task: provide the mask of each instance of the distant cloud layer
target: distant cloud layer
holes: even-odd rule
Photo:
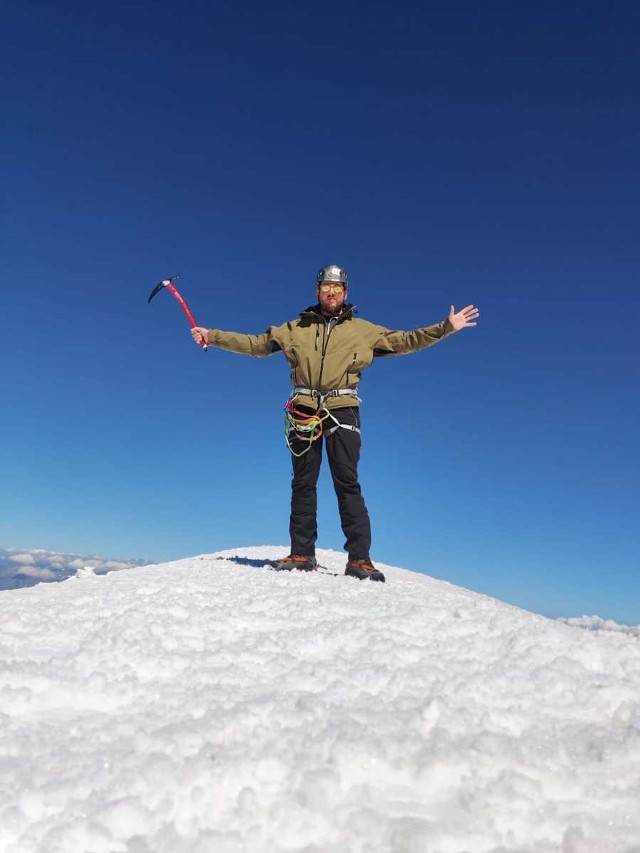
[[[605,620],[597,616],[585,616],[581,617],[572,617],[568,618],[564,617],[557,620],[575,627],[580,627],[592,631],[607,631],[617,633],[623,633],[633,636],[640,637],[640,625],[631,626],[627,625],[619,624],[611,620]]]
[[[9,560],[12,562],[27,565],[35,565],[35,560],[34,556],[30,553],[19,553],[14,555],[9,556]]]
[[[0,549],[0,591],[35,585],[42,582],[54,582],[64,580],[86,570],[91,571],[96,574],[104,574],[114,571],[119,571],[142,565],[149,565],[148,561],[138,560],[115,561],[92,555],[67,554],[39,549]]]

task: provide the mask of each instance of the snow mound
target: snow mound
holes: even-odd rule
[[[380,564],[388,579],[386,585],[343,577],[344,555],[329,550],[317,552],[328,573],[274,573],[263,565],[288,549],[269,546],[228,551],[101,576],[88,572],[66,582],[3,593],[0,640],[0,852],[5,853],[223,853],[227,851],[324,853],[636,853],[640,850],[640,645],[635,637],[612,631],[594,632],[553,621],[420,574]]]

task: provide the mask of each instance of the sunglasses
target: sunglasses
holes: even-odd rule
[[[319,286],[319,290],[323,293],[327,293],[333,290],[337,292],[344,292],[345,288],[343,284],[340,283],[336,284],[332,284],[324,283]]]

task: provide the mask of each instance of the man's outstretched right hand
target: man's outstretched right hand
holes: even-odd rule
[[[206,345],[208,342],[208,329],[204,327],[196,327],[191,328],[191,334],[194,341],[200,346],[203,341]]]

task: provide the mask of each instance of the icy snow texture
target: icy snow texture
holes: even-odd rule
[[[101,576],[89,574],[67,582],[4,593],[0,599],[0,851],[14,853],[204,853],[292,851],[318,853],[640,853],[640,641],[627,634],[589,631],[552,621],[422,575],[386,566],[387,584],[319,574],[281,573],[220,558],[236,554],[256,560],[283,555],[285,548],[249,548]],[[319,551],[321,563],[341,573],[345,558],[333,551]]]

